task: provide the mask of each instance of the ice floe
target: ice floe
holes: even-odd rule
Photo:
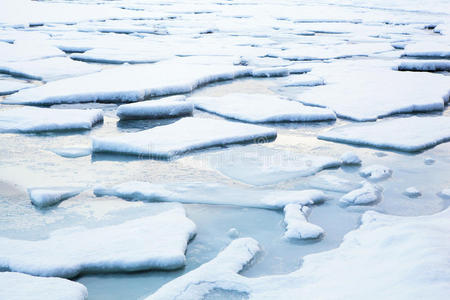
[[[57,48],[47,44],[48,43],[37,42],[34,40],[19,40],[21,41],[16,41],[12,44],[0,42],[0,63],[8,62],[33,60],[59,56],[64,56],[64,52]]]
[[[0,132],[20,132],[18,133],[64,130],[86,130],[91,129],[94,124],[103,121],[103,111],[95,109],[91,110],[65,109],[55,109],[31,107],[23,107],[0,111]]]
[[[346,205],[365,205],[374,203],[380,200],[382,196],[382,189],[380,186],[366,182],[362,187],[352,191],[346,194],[340,198],[340,202]]]
[[[325,140],[353,144],[413,152],[423,150],[447,141],[450,139],[450,118],[445,116],[429,117],[417,117],[412,117],[378,121],[379,122],[364,124],[353,124],[335,128],[319,135],[318,138]]]
[[[77,282],[74,282],[66,279],[50,277],[38,277],[15,272],[0,272],[0,299],[17,300],[38,300],[42,299],[53,300],[60,300],[64,299],[71,300],[85,300],[88,296],[88,292],[85,286]]]
[[[64,200],[68,199],[77,195],[83,190],[83,188],[77,187],[44,187],[42,188],[29,188],[28,193],[31,201],[35,206],[40,207],[45,207],[49,206],[54,205]]]
[[[48,239],[34,241],[18,240],[0,237],[0,268],[15,271],[41,276],[73,277],[83,272],[127,272],[154,269],[170,270],[182,267],[185,263],[185,252],[188,241],[192,238],[195,232],[195,224],[186,217],[184,209],[180,206],[153,216],[145,217],[125,222],[121,224],[91,229],[80,228],[66,229],[53,232]]]
[[[260,126],[239,123],[221,120],[195,118],[189,117],[168,125],[158,127],[138,132],[109,137],[92,137],[93,152],[111,152],[144,156],[158,159],[167,159],[179,155],[201,149],[237,143],[251,142],[255,143],[262,139],[275,139],[277,134],[275,130]]]
[[[114,64],[131,63],[129,64],[144,63],[153,63],[169,58],[170,54],[157,53],[153,50],[148,48],[147,49],[140,47],[136,48],[136,47],[131,48],[127,46],[125,49],[121,48],[97,48],[88,50],[82,53],[75,53],[70,55],[71,58],[76,60],[88,62],[92,62]]]
[[[89,145],[89,147],[82,147],[84,146],[77,147],[73,146],[75,147],[69,147],[53,148],[49,149],[49,150],[62,157],[69,158],[76,158],[90,155],[92,153],[92,149]]]
[[[247,263],[258,249],[256,241],[235,240],[214,259],[198,268],[164,285],[146,300],[169,299],[173,298],[194,300],[203,299],[211,290],[218,289],[242,293],[250,299],[294,299],[301,295],[306,298],[323,299],[355,299],[366,298],[377,299],[381,298],[398,299],[427,298],[432,294],[434,299],[447,299],[450,279],[448,272],[448,255],[450,244],[448,239],[442,238],[442,234],[450,225],[450,208],[437,214],[417,217],[406,217],[386,215],[370,211],[363,215],[360,227],[347,234],[338,248],[328,251],[304,256],[302,265],[298,270],[288,274],[250,278],[238,274],[243,264]],[[355,278],[358,278],[358,288],[355,288]],[[390,286],[390,290],[384,290],[382,286]]]
[[[403,60],[405,61],[401,61],[397,68],[398,68],[399,71],[416,71],[433,72],[437,72],[450,71],[450,61],[442,60]]]
[[[23,82],[12,80],[4,79],[0,79],[0,96],[5,95],[11,94],[25,88],[33,87],[34,85],[30,83]]]
[[[321,236],[325,232],[322,228],[314,224],[308,222],[307,217],[309,209],[308,207],[297,204],[289,204],[284,207],[284,221],[286,225],[286,231],[283,237],[290,239],[315,239]]]
[[[114,102],[132,102],[152,97],[190,92],[197,87],[209,83],[222,80],[228,80],[243,76],[250,76],[251,69],[239,66],[213,65],[186,63],[181,60],[166,61],[149,65],[129,65],[106,69],[96,73],[54,81],[35,88],[20,91],[6,98],[4,103],[15,104],[43,104],[76,103],[101,101]]]
[[[450,199],[450,188],[447,188],[442,190],[437,194],[440,196],[445,199]]]
[[[121,119],[148,119],[169,118],[192,115],[193,111],[193,104],[185,101],[185,96],[173,96],[157,100],[151,100],[128,104],[120,105],[117,110],[117,116]]]
[[[342,154],[340,158],[342,162],[342,164],[347,165],[356,165],[361,164],[361,159],[354,153],[350,151],[343,154]]]
[[[409,197],[412,198],[416,198],[422,195],[422,193],[415,187],[409,187],[405,189],[404,194]]]
[[[0,62],[0,72],[16,76],[38,80],[48,81],[60,79],[67,77],[71,77],[100,71],[101,67],[99,66],[76,61],[66,57],[54,57],[50,58],[29,61],[9,62]]]
[[[389,167],[383,166],[385,165],[373,164],[375,165],[370,165],[365,167],[360,170],[359,174],[363,177],[368,179],[374,181],[382,180],[388,178],[392,175],[393,171]]]
[[[329,109],[307,106],[297,102],[280,99],[279,96],[262,94],[228,94],[221,97],[191,97],[187,99],[194,104],[196,108],[217,114],[225,117],[253,123],[276,122],[291,122],[314,121],[334,120],[336,118],[334,113]]]
[[[310,205],[324,201],[328,198],[322,191],[314,190],[291,190],[269,189],[257,189],[251,190],[223,185],[210,183],[188,183],[166,184],[157,184],[146,182],[131,181],[110,187],[97,186],[94,190],[94,194],[99,197],[104,196],[114,196],[133,201],[145,201],[152,202],[157,201],[203,204],[226,205],[272,209],[280,209],[289,204]]]
[[[272,68],[258,68],[253,70],[252,72],[252,76],[255,77],[281,77],[288,76],[289,74],[289,68],[285,67],[274,67]]]
[[[308,185],[313,188],[322,190],[340,192],[344,192],[346,193],[359,188],[362,187],[362,183],[358,182],[354,182],[343,178],[332,175],[322,174],[324,175],[318,175],[311,177],[308,181]]]
[[[442,59],[446,59],[450,58],[450,44],[441,43],[425,42],[421,42],[414,44],[410,44],[406,46],[402,56],[408,57],[425,58]]]

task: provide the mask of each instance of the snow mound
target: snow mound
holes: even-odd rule
[[[350,151],[341,155],[340,159],[344,165],[356,165],[361,164],[361,159],[354,153]]]
[[[333,120],[336,118],[334,113],[330,110],[322,108],[307,106],[297,102],[280,99],[278,96],[261,94],[235,94],[230,94],[220,97],[191,97],[187,99],[196,105],[194,106],[198,109],[217,114],[224,117],[230,118],[253,123],[276,122],[293,122],[316,121]]]
[[[323,192],[316,190],[288,190],[266,189],[256,189],[252,190],[217,184],[197,183],[157,184],[146,182],[133,181],[124,183],[111,187],[105,187],[99,186],[94,189],[94,194],[99,197],[104,196],[114,196],[133,201],[145,201],[152,202],[156,201],[204,204],[227,205],[272,209],[281,209],[286,205],[292,203],[303,205],[309,205],[322,202],[326,200],[326,196]]]
[[[286,231],[283,237],[290,239],[315,239],[321,236],[325,232],[322,228],[314,224],[308,222],[307,217],[309,209],[308,207],[297,204],[287,204],[284,209],[285,216],[284,217],[284,221],[286,225]]]
[[[116,102],[135,102],[146,98],[191,92],[194,88],[210,83],[223,80],[229,80],[239,77],[251,75],[251,69],[239,66],[215,65],[196,64],[183,62],[182,58],[153,64],[139,65],[126,65],[114,68],[110,68],[91,74],[54,81],[38,87],[20,91],[6,98],[4,103],[15,104],[43,104],[76,103],[101,101]]]
[[[77,195],[83,190],[83,188],[77,187],[47,187],[43,188],[32,188],[28,189],[28,193],[32,203],[33,204],[38,207],[45,207],[49,206],[54,205],[64,200],[68,199]]]
[[[312,177],[308,182],[309,186],[317,189],[331,191],[340,192],[344,192],[346,193],[359,188],[363,185],[360,183],[353,182],[343,178],[331,175],[327,175],[317,175]]]
[[[276,130],[254,125],[211,119],[189,118],[184,118],[172,124],[158,127],[134,133],[125,134],[114,137],[93,137],[93,152],[111,152],[135,155],[149,156],[153,158],[165,159],[197,150],[217,146],[223,146],[228,144],[248,142],[256,142],[260,139],[272,139],[276,138]]]
[[[393,171],[388,167],[381,165],[375,164],[377,165],[371,165],[363,168],[359,171],[360,176],[364,177],[370,180],[376,181],[385,179],[390,177],[391,176]]]
[[[31,107],[24,107],[20,108],[12,109],[0,111],[0,132],[19,132],[23,133],[28,132],[54,131],[59,130],[84,130],[91,129],[94,124],[103,121],[103,114],[102,110],[95,109],[91,110],[65,109],[55,109]]]
[[[447,232],[450,225],[450,208],[433,216],[405,217],[385,215],[371,211],[364,213],[359,228],[347,234],[338,248],[328,251],[304,256],[301,268],[289,274],[249,278],[226,270],[230,262],[244,255],[249,256],[255,252],[240,247],[240,252],[236,253],[228,260],[223,260],[224,254],[229,254],[232,244],[214,259],[195,270],[162,286],[157,292],[147,298],[147,300],[166,299],[182,299],[199,300],[215,288],[245,293],[250,299],[298,299],[299,295],[306,299],[394,299],[398,300],[417,299],[427,299],[432,295],[433,299],[447,299],[450,282],[448,255],[450,248],[450,239],[442,237],[443,232]],[[355,278],[358,278],[358,285],[355,289]]]
[[[383,148],[412,152],[423,150],[437,145],[450,140],[450,117],[439,116],[437,117],[416,117],[402,118],[376,122],[369,124],[353,124],[332,129],[325,133],[320,134],[318,138],[324,140]]]
[[[382,188],[376,185],[369,183],[365,183],[362,187],[352,191],[348,193],[341,197],[339,201],[344,204],[349,205],[365,205],[370,204],[376,202],[380,200],[382,196]]]
[[[422,195],[422,193],[415,187],[407,187],[409,188],[405,189],[404,194],[409,197],[412,198],[416,198]]]
[[[195,224],[185,216],[185,210],[181,206],[164,212],[154,216],[146,217],[126,222],[121,224],[92,229],[76,228],[62,232],[55,232],[48,239],[34,241],[16,240],[0,237],[0,268],[41,276],[73,277],[83,272],[128,272],[155,269],[169,270],[182,267],[185,263],[185,252],[187,243],[193,236],[195,232]]]
[[[437,72],[450,71],[450,61],[442,60],[405,60],[407,61],[402,61],[397,67],[399,71],[418,71],[433,72]]]
[[[17,300],[38,300],[42,299],[51,300],[60,300],[64,299],[71,300],[85,300],[88,296],[88,292],[85,286],[79,283],[70,281],[66,279],[56,278],[51,277],[49,278],[37,277],[15,272],[0,272],[0,299]]]
[[[11,94],[16,92],[22,89],[33,87],[34,85],[30,83],[16,81],[14,80],[9,80],[1,79],[0,82],[0,96]]]
[[[192,115],[193,111],[193,106],[191,103],[185,102],[185,96],[174,96],[156,100],[152,100],[120,105],[117,110],[117,116],[121,119],[147,119],[166,118],[170,118],[182,116]]]
[[[285,82],[282,84],[287,87],[292,86],[315,86],[324,85],[325,83],[324,79],[320,77],[312,75],[301,75],[295,76],[289,76]]]

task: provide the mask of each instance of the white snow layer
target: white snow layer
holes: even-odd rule
[[[0,268],[41,276],[53,276],[70,278],[84,272],[127,272],[154,269],[161,269],[168,270],[182,267],[185,263],[185,252],[188,241],[192,238],[195,232],[195,224],[186,217],[184,209],[179,206],[154,216],[145,217],[115,225],[92,229],[78,228],[71,230],[62,230],[53,232],[48,239],[35,241],[17,240],[0,237]]]
[[[326,200],[326,196],[322,191],[314,190],[285,190],[271,189],[251,190],[210,183],[189,183],[167,184],[156,184],[145,182],[132,181],[123,183],[109,188],[99,186],[94,189],[94,194],[99,197],[102,196],[116,196],[127,200],[136,201],[138,200],[151,202],[156,201],[204,204],[229,205],[273,209],[280,209],[289,204],[311,205]]]
[[[276,131],[272,129],[255,125],[232,122],[221,120],[195,118],[189,117],[168,125],[158,127],[134,133],[123,134],[119,136],[107,137],[93,137],[93,152],[112,152],[135,155],[142,155],[151,157],[164,159],[201,149],[217,146],[223,146],[229,144],[245,142],[256,142],[260,139],[267,138],[272,139],[276,137]]]
[[[201,299],[213,289],[231,290],[245,294],[250,299],[296,299],[300,296],[306,299],[390,299],[394,300],[427,299],[431,294],[433,299],[443,300],[448,298],[448,292],[450,288],[450,279],[448,254],[450,250],[450,238],[443,238],[442,234],[447,232],[450,225],[450,207],[444,211],[434,215],[411,217],[385,215],[371,211],[364,213],[359,228],[347,234],[337,249],[305,256],[301,268],[289,274],[250,278],[237,274],[239,268],[232,269],[228,266],[235,266],[238,259],[252,255],[256,251],[249,251],[248,247],[239,247],[232,243],[214,259],[195,270],[164,285],[155,293],[146,300],[169,299],[185,299],[194,300]],[[242,258],[241,263],[249,261]],[[355,287],[356,277],[358,282]]]
[[[285,238],[294,239],[315,239],[321,236],[325,232],[322,228],[314,224],[308,222],[307,217],[308,212],[309,208],[298,204],[289,204],[284,207],[284,221],[286,225],[286,231],[284,235]]]
[[[433,117],[414,117],[393,119],[391,120],[384,120],[373,123],[361,124],[354,124],[335,128],[318,136],[319,139],[338,142],[391,149],[412,152],[423,150],[450,140],[450,117],[441,116]]]
[[[94,65],[72,60],[72,59],[65,57],[53,57],[49,58],[28,61],[8,62],[0,62],[0,72],[9,74],[14,76],[18,76],[32,79],[48,81],[60,79],[67,77],[77,76],[100,71],[101,67],[97,65]]]
[[[146,119],[169,118],[177,117],[181,116],[192,115],[193,111],[193,104],[184,101],[186,96],[173,96],[165,98],[158,100],[152,100],[120,105],[117,110],[117,116],[121,119]]]
[[[65,299],[70,300],[83,300],[88,298],[88,292],[86,287],[79,283],[71,281],[66,279],[50,277],[38,277],[20,273],[12,272],[0,272],[0,299],[15,300],[39,300],[43,299],[50,300],[61,300]]]
[[[83,188],[77,187],[47,187],[43,188],[29,188],[28,193],[31,201],[35,206],[42,207],[50,206],[58,203],[64,200],[68,199],[77,195],[83,190]]]
[[[344,204],[349,205],[365,205],[370,204],[376,202],[380,200],[382,196],[382,188],[376,185],[366,182],[362,187],[352,191],[348,193],[341,197],[339,201]]]
[[[433,72],[437,72],[450,71],[450,61],[442,60],[404,60],[406,61],[401,61],[397,68],[398,68],[399,71],[418,71]]]
[[[134,102],[145,98],[190,92],[197,87],[209,83],[222,80],[228,80],[243,76],[251,75],[251,69],[239,66],[213,65],[183,63],[183,59],[179,59],[146,65],[127,65],[107,69],[91,74],[54,81],[38,87],[21,91],[6,98],[4,103],[17,104],[47,104],[93,102],[98,101],[129,102]]]
[[[0,111],[0,132],[35,132],[61,130],[72,130],[91,129],[94,124],[103,121],[103,111],[98,109],[89,110],[71,109],[55,109],[31,107],[24,107],[20,108],[10,109]]]
[[[382,165],[376,164],[368,166],[367,166],[361,169],[359,173],[360,175],[361,176],[373,181],[377,181],[382,180],[388,178],[392,175],[393,171],[388,167]]]
[[[334,113],[330,110],[322,108],[307,106],[297,102],[284,100],[275,95],[255,94],[230,94],[220,97],[191,97],[187,100],[193,102],[196,108],[217,114],[225,117],[253,123],[274,122],[289,122],[312,121],[334,120],[336,118]]]

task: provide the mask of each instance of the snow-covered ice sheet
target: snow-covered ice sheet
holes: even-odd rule
[[[153,216],[145,217],[125,222],[121,224],[102,227],[92,229],[80,228],[61,229],[52,233],[48,239],[35,241],[17,240],[0,237],[0,268],[41,276],[73,277],[83,272],[127,272],[154,269],[170,270],[182,267],[185,263],[185,252],[188,241],[195,235],[195,224],[186,217],[184,209],[180,206]]]
[[[39,300],[43,299],[52,300],[60,300],[64,299],[71,300],[85,300],[88,296],[88,292],[85,286],[79,283],[71,281],[66,279],[50,277],[51,278],[38,277],[15,272],[0,272],[0,299],[15,300]]]
[[[315,239],[321,236],[325,232],[322,228],[312,223],[308,222],[307,217],[309,209],[308,207],[297,204],[289,204],[284,207],[284,221],[286,225],[286,231],[283,237],[290,239]]]
[[[382,117],[400,113],[409,113],[442,110],[450,95],[450,77],[442,75],[424,72],[417,73],[413,72],[400,72],[392,70],[387,62],[379,61],[353,61],[339,61],[315,67],[311,74],[322,76],[328,81],[326,85],[314,87],[298,95],[296,99],[302,103],[331,108],[338,117],[346,118],[358,121],[372,121]]]
[[[64,56],[64,52],[57,48],[52,46],[47,43],[33,40],[19,40],[21,41],[16,41],[12,44],[0,42],[0,63],[8,62],[21,61],[25,61],[30,60],[47,58],[51,57]]]
[[[193,151],[212,147],[238,143],[255,143],[262,139],[274,140],[277,134],[275,130],[260,126],[249,124],[245,124],[221,120],[196,118],[188,117],[171,124],[157,127],[134,133],[130,133],[109,137],[93,137],[92,142],[93,148],[93,152],[110,152],[143,156],[158,159],[166,159]]]
[[[99,186],[94,189],[94,194],[99,197],[102,196],[115,196],[132,201],[146,201],[151,202],[156,201],[204,204],[229,205],[247,207],[251,207],[271,209],[280,209],[287,205],[292,203],[304,206],[322,202],[327,199],[326,195],[322,192],[317,190],[291,190],[269,189],[257,189],[251,190],[223,185],[210,183],[185,183],[157,184],[146,182],[127,182],[110,187],[105,187]]]
[[[9,74],[15,76],[23,77],[38,80],[48,81],[77,76],[100,71],[101,67],[97,65],[94,65],[72,60],[72,59],[65,57],[54,57],[50,58],[29,61],[9,62],[0,62],[0,72]]]
[[[148,119],[169,118],[192,115],[193,111],[193,104],[185,101],[185,96],[173,96],[157,100],[151,100],[134,103],[120,105],[117,110],[117,116],[121,119]]]
[[[202,161],[204,159],[213,167],[226,176],[245,183],[253,185],[268,185],[303,177],[310,176],[324,169],[338,167],[341,165],[340,160],[329,156],[319,156],[272,149],[261,146],[248,146],[244,149],[233,149],[216,153],[201,157]]]
[[[18,133],[64,130],[86,130],[91,129],[94,124],[103,121],[103,114],[102,110],[95,109],[91,110],[67,109],[55,109],[31,107],[23,107],[0,111],[0,132],[20,132]]]
[[[36,187],[37,188],[29,188],[28,193],[31,201],[35,206],[40,207],[45,207],[49,206],[54,205],[64,200],[68,199],[77,195],[84,189],[80,187],[44,187],[40,188]]]
[[[14,93],[22,89],[27,88],[34,86],[33,84],[24,82],[16,81],[17,80],[0,79],[0,96]]]
[[[248,259],[238,259],[250,256],[255,251],[249,251],[248,247],[239,247],[233,242],[214,259],[191,272],[164,285],[146,300],[169,299],[201,299],[214,289],[230,290],[242,293],[250,299],[296,299],[300,295],[305,298],[316,299],[360,299],[369,297],[371,299],[425,299],[432,295],[433,299],[447,299],[450,282],[448,255],[450,248],[450,239],[443,238],[442,234],[446,234],[450,225],[450,208],[435,215],[412,217],[405,217],[385,215],[371,211],[364,213],[359,228],[347,234],[339,247],[333,250],[305,256],[301,267],[296,271],[285,275],[267,276],[256,278],[249,278],[237,274],[239,268],[228,268],[236,265],[236,260],[247,263]],[[358,278],[358,285],[355,289],[355,278]]]
[[[318,136],[319,139],[338,142],[368,146],[413,152],[426,149],[450,140],[450,118],[445,116],[429,117],[417,117],[412,117],[378,121],[374,123],[360,124],[353,124],[335,128],[323,133]]]
[[[377,164],[372,165],[366,166],[361,169],[359,173],[362,177],[366,178],[369,180],[374,181],[378,181],[389,178],[392,175],[393,171],[388,167],[383,165]]]
[[[249,76],[251,69],[239,66],[213,65],[183,63],[183,58],[149,65],[128,65],[107,69],[91,74],[54,81],[38,87],[21,91],[6,98],[4,103],[17,104],[43,104],[76,103],[102,101],[113,102],[132,102],[145,99],[145,98],[190,92],[197,87],[205,84],[223,80],[229,80],[243,76]]]
[[[397,67],[399,71],[416,71],[433,72],[437,72],[450,71],[450,61],[446,60],[404,60],[399,63],[398,67]]]
[[[336,118],[334,113],[329,109],[307,106],[297,102],[285,100],[275,95],[255,94],[230,94],[220,97],[191,97],[187,100],[193,102],[196,108],[217,114],[225,117],[253,123],[276,122],[292,122],[315,121],[333,120]]]
[[[354,190],[346,194],[340,198],[340,202],[346,205],[365,205],[374,203],[380,200],[382,196],[382,188],[374,184],[366,182],[362,187]]]
[[[112,64],[133,63],[131,64],[142,63],[154,63],[170,57],[171,56],[166,54],[160,53],[155,53],[154,49],[142,49],[142,47],[136,49],[136,47],[132,48],[126,47],[125,49],[121,48],[97,48],[88,50],[82,53],[75,53],[70,55],[71,58],[76,60],[88,62],[107,63]]]

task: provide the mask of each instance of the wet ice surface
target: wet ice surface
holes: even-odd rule
[[[58,4],[59,9],[46,2],[35,2],[31,11],[18,16],[0,14],[1,62],[24,66],[38,66],[40,61],[67,61],[66,56],[92,62],[82,63],[104,71],[80,77],[58,80],[58,76],[73,76],[77,72],[57,65],[49,74],[57,80],[45,87],[24,90],[9,98],[21,102],[68,103],[52,105],[53,109],[103,109],[105,122],[93,126],[91,130],[20,134],[6,133],[0,135],[0,238],[38,241],[46,238],[55,230],[81,226],[91,229],[115,225],[158,214],[172,207],[173,203],[132,202],[111,196],[95,197],[92,192],[97,185],[109,187],[132,181],[140,181],[163,185],[197,183],[196,188],[183,196],[192,201],[195,193],[201,194],[202,204],[183,204],[188,216],[197,226],[197,234],[187,247],[185,268],[174,271],[146,271],[130,273],[95,273],[74,278],[89,289],[89,299],[142,299],[153,293],[166,283],[212,259],[236,237],[252,237],[260,243],[261,251],[240,274],[250,277],[288,273],[299,268],[305,255],[337,248],[345,234],[359,226],[361,214],[369,210],[395,215],[413,216],[434,214],[445,209],[449,202],[450,144],[441,124],[431,130],[421,127],[422,144],[434,146],[420,152],[409,153],[319,140],[317,136],[346,125],[366,127],[373,123],[357,123],[339,118],[335,121],[278,123],[263,125],[277,131],[277,140],[257,139],[255,145],[233,145],[198,151],[169,161],[154,160],[131,156],[91,152],[91,137],[96,136],[117,136],[172,124],[180,119],[118,120],[116,104],[92,103],[88,101],[123,102],[181,92],[194,97],[225,97],[230,94],[262,94],[310,103],[306,96],[333,95],[324,99],[312,98],[311,102],[329,107],[342,116],[359,119],[373,119],[390,114],[429,110],[438,111],[419,114],[421,118],[450,117],[444,97],[448,90],[448,73],[400,72],[395,69],[403,63],[417,70],[438,71],[447,65],[445,56],[448,46],[447,1],[434,1],[436,5],[409,4],[405,1],[345,1],[349,6],[331,0],[335,5],[302,4],[289,2],[239,3],[220,5],[210,2],[161,4],[156,2],[120,1],[95,5]],[[327,201],[312,206],[306,221],[322,228],[324,233],[319,239],[291,240],[283,238],[286,230],[284,210],[206,204],[209,198],[216,204],[230,195],[236,202],[240,196],[256,203],[260,195],[272,190],[321,189],[327,195]],[[361,188],[364,183],[359,171],[374,165],[382,165],[392,170],[391,176],[374,183],[382,188],[382,197],[371,203],[356,201],[342,204],[339,200],[346,194]],[[86,186],[83,192],[50,208],[38,209],[31,204],[26,190],[31,187],[63,187]],[[206,299],[246,299],[245,293],[216,289]],[[426,53],[427,60],[399,56],[414,48]],[[236,78],[232,81],[216,82],[216,79],[234,79],[235,69],[263,77]],[[195,109],[192,117],[223,120],[222,117]],[[378,120],[375,124],[404,119],[412,115],[397,114]],[[38,86],[46,85],[42,81],[26,82],[23,78],[1,77],[6,80]],[[391,129],[387,131],[393,144],[402,141]],[[19,106],[0,104],[0,111],[5,112]],[[361,165],[344,164],[356,160],[348,152],[354,153],[361,161]],[[286,74],[286,69],[291,73],[311,73],[282,77],[267,77]],[[143,63],[138,66],[117,66],[120,62]],[[361,95],[366,96],[364,105],[354,105]],[[145,63],[160,60],[164,68]],[[208,184],[219,184],[222,189],[209,189]],[[102,81],[103,75],[114,80],[114,84]],[[388,96],[383,102],[369,95]],[[291,61],[305,58],[328,60]],[[395,50],[391,45],[401,46],[407,50]],[[39,67],[33,74],[46,74]],[[185,62],[182,66],[164,61]],[[361,132],[360,139],[372,138]],[[382,141],[374,141],[372,146],[377,147]],[[43,45],[31,48],[39,40]],[[416,78],[413,84],[405,79]],[[435,146],[437,139],[445,142]],[[413,92],[421,89],[420,97]]]

